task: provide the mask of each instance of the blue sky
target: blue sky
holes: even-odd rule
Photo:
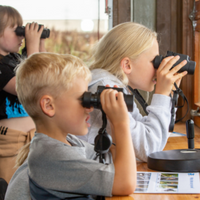
[[[98,17],[98,0],[45,0],[1,0],[1,5],[6,5],[11,6],[15,8],[19,11],[22,16],[23,20],[35,19],[44,20],[48,19],[49,20],[56,19],[54,20],[63,19],[97,19]],[[100,19],[108,19],[107,13],[106,15],[105,13],[105,0],[99,0],[100,2]]]

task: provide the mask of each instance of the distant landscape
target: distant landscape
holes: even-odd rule
[[[104,35],[107,30],[106,24],[106,20],[105,19],[103,23],[101,20],[100,27],[100,31],[98,35],[97,29],[97,20],[94,24],[94,30],[90,32],[85,32],[81,30],[80,26],[81,20],[38,20],[36,21],[40,24],[44,24],[45,26],[46,27],[50,29],[50,37],[46,39],[45,45],[47,52],[53,52],[62,54],[66,54],[66,53],[74,55],[79,57],[80,58],[89,65],[89,62],[93,61],[92,60],[91,55],[91,51],[94,45],[98,40],[98,36],[100,38]],[[33,22],[30,20],[28,21],[24,21],[24,25],[28,22]]]

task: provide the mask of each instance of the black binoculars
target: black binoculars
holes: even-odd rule
[[[153,59],[153,64],[155,69],[159,69],[158,68],[162,60],[166,57],[179,55],[180,57],[180,59],[173,65],[171,69],[180,63],[184,60],[188,61],[187,62],[187,64],[181,68],[178,72],[179,73],[185,71],[187,71],[189,75],[190,74],[194,74],[196,63],[197,62],[191,61],[190,62],[190,57],[187,55],[176,53],[169,51],[167,51],[167,55],[165,56],[164,57],[160,55],[155,57],[154,61]]]
[[[15,31],[16,35],[19,36],[25,36],[25,26],[18,26]],[[50,35],[50,30],[45,28],[44,27],[42,34],[41,33],[41,38],[45,38],[44,39],[49,37]],[[39,31],[42,25],[40,23],[39,26],[38,31]]]
[[[82,103],[83,107],[89,108],[93,107],[97,109],[101,109],[100,95],[103,90],[106,89],[113,89],[118,91],[123,92],[123,88],[107,87],[102,86],[98,86],[97,91],[97,92],[93,94],[90,92],[85,92],[83,95],[82,99]],[[132,95],[127,95],[123,93],[125,102],[127,106],[129,112],[133,111],[133,104],[134,96]]]

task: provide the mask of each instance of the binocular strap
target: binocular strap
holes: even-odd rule
[[[187,99],[182,90],[179,88],[178,87],[176,83],[174,83],[174,87],[175,85],[176,90],[173,90],[172,104],[171,113],[171,119],[169,127],[169,131],[172,132],[173,132],[174,126],[174,124],[182,120],[187,114],[189,110],[189,104]],[[182,118],[175,120],[175,106],[178,110],[178,108],[182,108],[185,104],[186,101],[187,105],[187,110],[185,114]],[[179,95],[181,96],[184,101],[183,104],[184,105],[178,106],[178,101]]]

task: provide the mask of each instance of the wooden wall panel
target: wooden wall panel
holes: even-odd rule
[[[200,1],[198,0],[196,0],[195,7],[196,5],[195,21],[196,19],[197,25],[195,29],[195,40],[194,55],[196,63],[197,63],[195,71],[194,80],[194,102],[195,104],[193,109],[197,110],[197,107],[200,107]],[[194,117],[194,121],[196,125],[200,127],[200,117]]]
[[[160,50],[160,54],[165,55],[166,55],[167,50],[171,50],[170,44],[171,42],[171,36],[170,38],[171,32],[171,17],[170,13],[171,7],[169,1],[170,3],[170,0],[166,1],[167,0],[158,0],[157,3],[157,13],[156,26],[156,30],[158,34],[158,38]],[[162,11],[166,10],[165,11],[165,12]]]
[[[113,27],[117,25],[118,24],[129,21],[131,20],[130,5],[130,0],[113,0]]]
[[[194,34],[191,21],[189,18],[189,14],[192,12],[194,0],[185,0],[183,1],[182,2],[182,53],[190,56],[193,61],[194,59]],[[187,76],[183,78],[181,87],[182,87],[183,92],[187,98],[189,102],[190,109],[192,109],[194,101],[194,76],[192,75],[187,75]],[[182,115],[184,115],[186,113],[187,107],[184,107],[182,110]],[[184,120],[191,118],[190,113],[190,111],[187,116]]]
[[[194,48],[194,40],[193,33],[192,24],[189,18],[189,14],[191,13],[193,6],[193,0],[157,0],[157,31],[160,38],[160,53],[163,54],[168,50],[170,50],[178,53],[185,54],[190,56],[193,61],[194,58],[193,52]],[[194,78],[192,75],[188,75],[183,78],[181,86],[180,86],[183,92],[186,96],[189,102],[190,108],[191,109],[193,104],[194,88],[193,81],[194,83]],[[186,112],[187,108],[185,105],[183,108],[178,110],[177,118],[183,117]],[[184,121],[191,117],[189,112]],[[182,104],[181,98],[179,98],[179,104]]]

